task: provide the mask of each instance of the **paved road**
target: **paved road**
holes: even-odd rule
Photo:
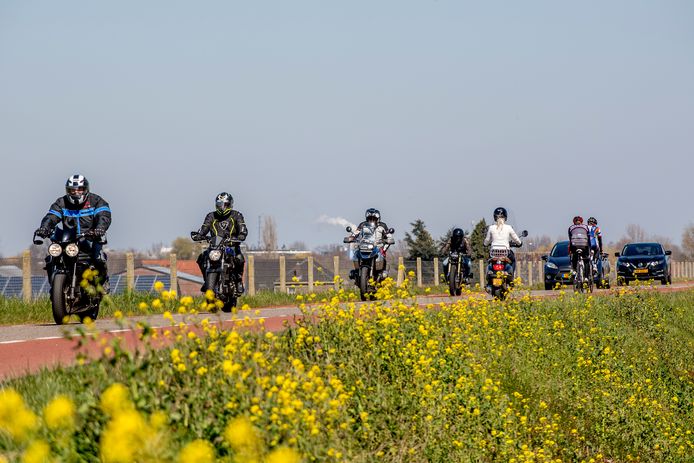
[[[35,324],[0,326],[0,380],[37,371],[43,367],[52,367],[58,365],[69,365],[75,361],[77,339],[71,339],[83,325],[76,323],[60,326],[49,324]],[[237,318],[265,319],[266,329],[276,331],[284,329],[287,323],[293,323],[294,318],[301,316],[301,311],[296,307],[272,307],[238,312]],[[112,319],[96,320],[95,326],[97,331],[121,337],[128,346],[133,347],[137,344],[137,331],[122,327]],[[160,330],[171,327],[171,323],[160,314],[149,316],[132,317],[128,320],[145,322],[154,329]],[[188,317],[188,324],[206,317],[214,321],[219,317],[219,321],[225,328],[234,326],[230,314],[199,314],[196,319]],[[466,297],[454,298],[441,295],[419,296],[415,300],[420,304],[436,304]],[[657,291],[680,291],[694,288],[694,282],[675,283],[671,286],[654,286]],[[558,295],[558,291],[518,291],[514,297],[521,297],[528,294],[534,297],[550,297]],[[101,348],[95,343],[85,348],[87,355],[97,356]],[[184,321],[184,316],[175,314],[174,319],[176,323]],[[599,290],[595,293],[607,293],[609,290]]]

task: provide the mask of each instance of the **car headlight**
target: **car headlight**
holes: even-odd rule
[[[551,262],[547,262],[546,266],[550,269],[558,270],[558,266],[555,264]]]
[[[69,243],[65,248],[65,253],[70,257],[74,257],[78,255],[79,251],[77,244],[73,243]]]
[[[618,265],[619,267],[623,267],[626,268],[630,267],[630,266],[629,262],[619,262]]]
[[[49,246],[48,251],[49,255],[53,257],[55,257],[59,256],[62,252],[62,248],[58,243],[54,243]]]
[[[648,266],[655,267],[657,267],[661,265],[663,263],[660,261],[653,261],[649,263]]]
[[[212,261],[216,261],[220,260],[222,254],[220,250],[211,250],[209,254],[209,259]]]

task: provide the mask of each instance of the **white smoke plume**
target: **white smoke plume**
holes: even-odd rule
[[[331,217],[327,215],[323,214],[317,220],[318,223],[324,223],[332,225],[340,226],[345,228],[348,226],[353,227],[351,228],[356,229],[356,225],[352,223],[346,219],[341,217]]]

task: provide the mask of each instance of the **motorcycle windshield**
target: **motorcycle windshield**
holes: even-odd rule
[[[77,241],[77,232],[76,228],[67,226],[58,227],[55,231],[55,241],[61,243],[69,243]]]
[[[221,247],[224,243],[224,238],[220,236],[216,235],[217,236],[213,236],[210,240],[210,247],[216,248]]]

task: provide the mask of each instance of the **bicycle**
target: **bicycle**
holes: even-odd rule
[[[583,251],[581,249],[577,249],[576,251],[578,255],[578,260],[576,268],[576,274],[574,278],[574,291],[582,293],[587,290],[592,294],[593,288],[593,267],[591,263],[586,266],[586,260],[583,255]]]

